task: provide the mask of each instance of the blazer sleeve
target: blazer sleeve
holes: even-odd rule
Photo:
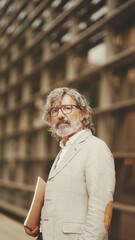
[[[88,208],[86,220],[84,227],[84,229],[80,235],[79,240],[104,240],[107,234],[111,220],[112,212],[113,197],[115,185],[115,175],[114,160],[112,155],[106,144],[102,141],[99,143],[94,145],[87,155],[88,157],[85,164],[86,186],[88,194]]]

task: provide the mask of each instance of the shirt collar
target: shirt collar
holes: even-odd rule
[[[80,134],[81,134],[86,130],[82,130],[80,131],[74,135],[70,137],[68,141],[67,141],[65,146],[63,145],[63,141],[62,139],[59,143],[59,145],[63,150],[63,148],[68,146],[72,144],[77,138]]]

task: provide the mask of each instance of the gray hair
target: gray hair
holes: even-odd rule
[[[52,127],[51,129],[51,124],[49,111],[51,107],[53,102],[56,101],[60,101],[61,103],[62,98],[64,95],[68,95],[72,97],[75,101],[78,107],[79,105],[80,109],[85,110],[85,116],[82,122],[84,129],[89,129],[93,132],[91,133],[95,133],[95,130],[93,122],[93,113],[92,109],[89,104],[87,100],[82,94],[78,92],[78,90],[65,87],[60,87],[62,88],[56,88],[52,91],[50,93],[47,97],[43,112],[42,118],[44,122],[50,126],[50,131],[54,134]]]

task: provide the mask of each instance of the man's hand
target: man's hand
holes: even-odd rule
[[[37,226],[33,229],[35,230],[32,230],[32,231],[25,227],[25,231],[27,235],[28,234],[29,236],[36,237],[38,234],[39,230],[39,226]]]

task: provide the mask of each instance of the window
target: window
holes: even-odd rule
[[[39,45],[33,49],[32,50],[32,60],[33,64],[35,64],[39,63],[42,59],[42,51],[43,53],[42,49],[42,45],[41,44]]]
[[[26,41],[25,37],[21,37],[18,41],[18,46],[19,50],[21,50],[22,52],[22,50],[25,46],[26,45]]]
[[[40,83],[41,75],[42,74],[38,73],[34,75],[31,80],[31,92],[32,94],[37,93],[40,89]]]
[[[19,126],[20,118],[20,113],[18,112],[17,111],[14,115],[13,127],[15,131],[17,131]]]
[[[19,76],[23,73],[24,69],[24,60],[19,60],[21,61],[17,62],[16,68],[17,72],[18,77]]]
[[[15,98],[16,102],[17,102],[21,101],[22,97],[22,87],[21,86],[19,87],[15,90]]]

